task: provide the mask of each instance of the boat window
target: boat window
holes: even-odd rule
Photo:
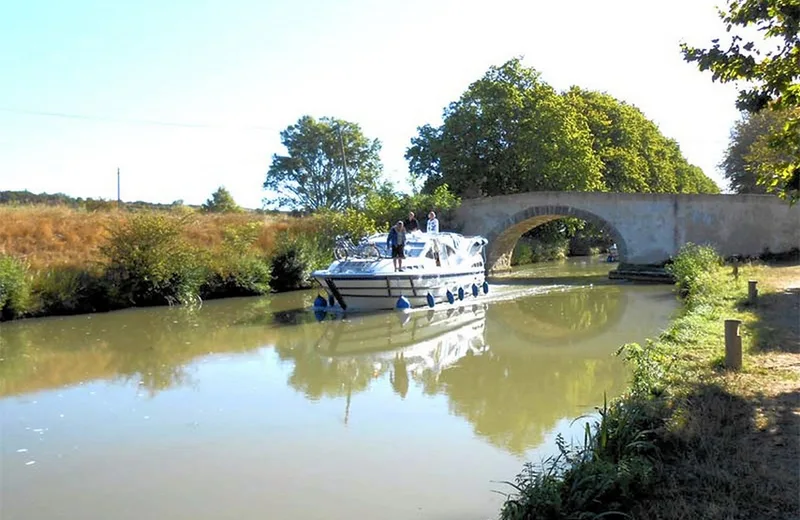
[[[480,251],[483,246],[484,245],[480,242],[475,242],[470,245],[468,256],[472,256],[476,254]]]
[[[419,257],[423,250],[425,245],[425,242],[407,242],[404,249],[404,253],[406,257]],[[385,242],[373,242],[380,252],[381,256],[386,258],[391,257],[391,250]]]
[[[404,251],[405,257],[416,257],[420,256],[424,248],[425,244],[424,242],[408,242],[405,246]]]

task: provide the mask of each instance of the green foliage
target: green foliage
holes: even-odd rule
[[[65,206],[88,211],[109,211],[118,209],[120,205],[115,201],[100,199],[73,197],[60,193],[53,194],[43,193],[36,194],[26,190],[22,191],[0,191],[0,205],[34,205]],[[128,210],[157,210],[170,211],[176,207],[176,203],[168,204],[153,203],[141,201],[122,202],[121,207]]]
[[[32,291],[34,302],[34,314],[43,316],[62,315],[97,312],[110,310],[112,306],[109,297],[109,289],[102,274],[73,266],[64,266],[51,268],[39,273],[34,277]]]
[[[686,62],[696,62],[700,71],[711,70],[713,81],[728,82],[740,82],[744,87],[740,89],[736,105],[740,110],[756,113],[768,108],[786,112],[788,119],[782,126],[771,131],[767,143],[772,150],[759,162],[763,164],[767,157],[776,158],[763,168],[758,169],[758,181],[769,192],[774,192],[795,202],[800,196],[800,114],[796,110],[800,104],[800,9],[797,0],[728,0],[727,11],[718,12],[729,34],[735,28],[750,29],[754,26],[763,36],[761,43],[733,33],[727,49],[722,48],[719,38],[712,40],[713,46],[708,49],[695,48],[683,43],[680,48]]]
[[[437,186],[447,183],[456,195],[469,197],[486,196],[541,190],[567,190],[588,191],[602,189],[601,164],[593,152],[590,132],[583,119],[571,105],[550,86],[541,81],[539,73],[522,65],[519,59],[513,59],[498,67],[491,67],[481,79],[471,84],[458,101],[451,103],[443,113],[443,125],[437,128],[427,125],[419,128],[406,153],[412,176],[424,180],[423,191],[430,192]]]
[[[331,260],[330,249],[321,247],[320,240],[313,236],[302,234],[291,235],[284,233],[278,238],[276,250],[272,260],[270,286],[274,291],[279,292],[307,288],[311,285],[311,273],[315,270],[328,265]]]
[[[329,209],[340,210],[347,207],[348,191],[345,181],[345,171],[349,182],[349,198],[354,206],[360,206],[367,194],[376,189],[382,169],[379,153],[382,145],[377,139],[369,140],[356,123],[325,117],[317,120],[310,116],[305,116],[281,132],[281,139],[288,152],[285,156],[274,155],[263,188],[275,191],[278,196],[268,204],[307,210]]]
[[[556,190],[684,193],[719,193],[719,187],[699,169],[686,161],[676,141],[663,136],[656,125],[647,119],[641,111],[604,93],[588,91],[575,87],[561,95],[542,81],[537,71],[523,67],[517,58],[497,67],[490,68],[483,78],[473,83],[461,97],[445,109],[443,125],[437,128],[427,125],[419,129],[406,153],[413,179],[424,180],[423,191],[427,192],[443,183],[448,183],[456,194],[469,197],[507,194],[529,191]]]
[[[614,192],[651,193],[719,193],[719,188],[697,167],[689,164],[683,156],[677,142],[662,135],[658,127],[637,108],[604,93],[589,91],[573,87],[563,96],[585,120],[593,137],[592,144],[594,152],[602,162],[602,177],[606,190]]]
[[[375,222],[378,229],[385,231],[395,222],[406,219],[409,212],[414,212],[423,230],[428,212],[435,211],[440,222],[445,222],[450,218],[452,211],[460,205],[461,199],[451,192],[447,184],[443,184],[434,188],[431,193],[416,192],[410,195],[396,192],[390,184],[385,183],[378,189],[366,197],[364,213]]]
[[[318,238],[320,247],[332,248],[334,244],[334,238],[339,235],[350,235],[355,240],[376,233],[378,230],[374,219],[366,213],[355,209],[349,208],[341,212],[323,211],[317,213],[317,217],[320,221],[321,231]]]
[[[182,231],[184,220],[165,214],[142,213],[133,215],[128,221],[111,228],[109,242],[100,249],[109,262],[107,273],[110,285],[110,297],[119,304],[136,306],[170,303],[186,303],[195,300],[205,272],[198,254],[183,238]]]
[[[699,245],[688,243],[682,247],[670,265],[666,265],[666,270],[675,277],[680,294],[685,295],[695,295],[698,291],[710,288],[708,284],[704,283],[707,279],[707,275],[714,274],[723,261],[712,246]]]
[[[501,520],[554,519],[624,518],[640,494],[654,484],[658,449],[653,439],[655,430],[660,426],[659,407],[652,401],[633,398],[626,401],[618,401],[598,409],[598,419],[591,425],[586,423],[583,444],[576,446],[567,444],[560,433],[556,440],[559,456],[548,459],[541,465],[526,464],[514,483],[507,483],[516,490],[505,502],[500,515]]]
[[[233,197],[227,189],[221,186],[220,186],[202,206],[201,208],[203,212],[212,213],[220,213],[241,212],[242,210],[235,201]]]
[[[271,266],[269,261],[264,255],[257,252],[253,246],[261,231],[262,224],[254,222],[228,227],[223,231],[223,245],[220,251],[208,259],[208,271],[205,281],[200,289],[200,296],[208,299],[232,296],[244,296],[265,294],[270,291]]]
[[[558,260],[566,258],[569,248],[568,240],[562,238],[550,241],[542,241],[523,237],[517,242],[512,253],[511,265],[521,265],[538,262],[547,261]]]
[[[7,320],[19,317],[27,311],[30,303],[30,283],[27,266],[21,261],[14,257],[6,255],[0,254],[0,321]]]
[[[780,111],[772,109],[765,109],[757,113],[752,114],[744,112],[740,120],[736,122],[730,134],[729,143],[722,161],[719,166],[722,169],[732,191],[736,193],[749,193],[762,194],[767,193],[767,186],[758,183],[760,171],[770,168],[781,157],[776,157],[777,152],[769,147],[769,138],[783,127],[788,121],[788,111]]]

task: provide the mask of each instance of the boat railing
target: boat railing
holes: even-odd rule
[[[334,257],[340,261],[351,259],[376,260],[381,258],[381,251],[375,244],[368,241],[366,237],[362,238],[356,245],[349,234],[335,236]]]

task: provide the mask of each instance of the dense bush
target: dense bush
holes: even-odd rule
[[[185,220],[171,215],[150,213],[139,213],[111,229],[109,241],[101,250],[108,260],[107,279],[111,300],[116,304],[128,306],[182,303],[194,300],[197,296],[205,274],[200,256],[185,240],[182,231]]]
[[[677,287],[682,296],[694,295],[698,291],[713,288],[713,284],[706,284],[702,282],[706,275],[711,274],[722,264],[722,259],[713,247],[686,243],[670,264],[666,266],[666,270],[675,277]]]
[[[406,219],[410,211],[414,211],[423,230],[428,214],[431,210],[436,212],[442,226],[446,226],[451,219],[452,211],[460,205],[461,200],[451,192],[448,186],[444,184],[435,188],[432,193],[417,193],[409,195],[397,193],[390,185],[385,185],[378,190],[368,195],[365,202],[364,213],[367,217],[374,221],[378,228],[386,231],[390,225],[397,221]]]
[[[238,226],[230,226],[223,232],[223,245],[218,253],[208,256],[206,279],[200,289],[201,298],[217,298],[229,296],[239,296],[260,295],[270,292],[270,264],[269,259],[253,247],[261,231],[261,226],[257,223],[249,223]]]
[[[342,212],[337,212],[329,211],[319,212],[314,216],[317,220],[317,226],[319,230],[315,237],[322,249],[326,247],[332,250],[334,243],[334,238],[338,235],[350,235],[355,240],[376,233],[379,229],[374,220],[367,213],[350,208]]]
[[[511,265],[523,265],[537,262],[559,260],[566,258],[569,250],[569,241],[563,238],[548,242],[544,242],[528,239],[523,237],[517,243],[512,253]]]
[[[27,311],[30,301],[30,284],[27,266],[21,261],[14,257],[5,255],[0,255],[0,320],[6,320],[18,317]]]
[[[32,286],[32,294],[33,298],[32,313],[36,315],[65,315],[94,312],[106,311],[112,308],[109,298],[109,288],[101,272],[87,270],[82,268],[71,266],[51,268],[38,273],[34,278]]]
[[[310,275],[312,271],[327,266],[332,259],[330,249],[324,248],[316,237],[302,234],[295,235],[283,234],[279,238],[275,253],[272,259],[272,264],[270,285],[274,291],[280,292],[310,287],[311,283]]]

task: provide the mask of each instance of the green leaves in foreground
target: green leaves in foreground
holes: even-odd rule
[[[0,321],[7,319],[12,319],[19,316],[27,310],[30,296],[30,290],[27,267],[23,262],[14,257],[0,254]]]
[[[771,132],[767,141],[768,150],[761,150],[756,173],[759,183],[769,192],[776,193],[794,202],[800,198],[800,90],[800,0],[728,0],[727,10],[718,12],[729,34],[733,29],[750,30],[744,37],[737,34],[732,35],[726,49],[718,37],[712,40],[712,47],[703,49],[681,44],[681,50],[686,62],[696,62],[700,71],[711,70],[713,80],[723,83],[739,82],[745,86],[739,90],[737,109],[754,114],[766,109],[784,112],[787,122]],[[761,38],[751,38],[750,34],[760,34]]]

